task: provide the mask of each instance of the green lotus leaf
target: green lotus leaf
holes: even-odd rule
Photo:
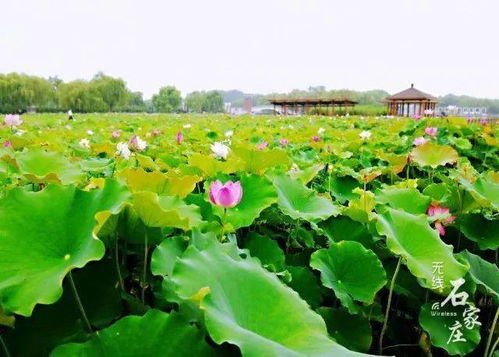
[[[339,216],[337,217],[331,217],[325,221],[321,222],[319,225],[325,235],[334,242],[339,242],[344,240],[349,241],[355,241],[361,243],[367,248],[371,249],[374,244],[373,238],[364,224],[353,220],[347,216]]]
[[[284,270],[285,261],[285,257],[284,253],[275,240],[258,234],[253,232],[248,235],[244,240],[244,247],[250,251],[251,256],[256,257],[261,261],[262,265],[271,271],[278,272]]]
[[[483,287],[488,295],[493,296],[496,302],[496,304],[499,303],[499,270],[497,265],[491,263],[485,260],[479,256],[471,253],[465,249],[457,255],[464,259],[470,266],[470,270],[469,272],[471,277],[475,283]]]
[[[241,160],[237,157],[229,153],[228,157],[226,161],[222,161],[217,159],[212,156],[204,155],[195,153],[190,156],[189,161],[189,165],[195,167],[199,168],[204,175],[208,177],[213,176],[219,172],[228,173],[232,173],[240,171],[242,165]]]
[[[17,189],[9,191],[4,198],[0,200],[0,276],[0,304],[7,313],[15,313],[25,316],[30,316],[36,304],[50,304],[56,302],[62,294],[62,280],[72,269],[85,266],[89,261],[102,259],[105,250],[104,244],[96,238],[95,233],[108,215],[117,213],[129,196],[127,189],[115,181],[109,180],[104,188],[87,192],[71,187],[49,186],[41,192],[30,193]],[[95,222],[98,215],[99,223]]]
[[[460,306],[447,308],[447,305],[437,311],[432,310],[433,303],[427,303],[421,307],[419,318],[420,325],[429,333],[432,345],[442,348],[451,355],[458,355],[463,356],[467,355],[475,349],[479,343],[481,338],[479,326],[469,329],[465,325],[463,319],[464,307]],[[465,341],[457,342],[453,342],[450,338],[451,332],[450,328],[455,324],[456,320],[462,325],[460,330]],[[447,316],[435,315],[440,312],[447,312],[452,316]],[[456,314],[455,317],[451,315]]]
[[[451,164],[456,162],[458,158],[458,154],[456,150],[450,146],[440,145],[436,144],[432,142],[428,142],[424,144],[416,147],[412,150],[411,155],[412,160],[421,166],[429,166],[433,168],[440,166],[444,166],[449,163]]]
[[[324,167],[324,165],[320,164],[315,164],[301,170],[294,170],[290,171],[290,176],[294,179],[300,180],[303,184],[307,184],[314,179],[317,175]]]
[[[322,249],[318,250],[311,255],[310,266],[320,272],[323,285],[333,290],[344,306],[354,313],[358,311],[353,302],[354,300],[369,304],[373,303],[376,294],[386,283],[386,273],[380,261],[374,252],[366,248],[357,242],[351,241],[344,241],[337,243],[332,243],[328,249]]]
[[[1,307],[0,308],[0,326],[6,326],[13,327],[15,323],[15,317],[13,316],[5,315]]]
[[[333,196],[341,203],[351,200],[359,198],[358,194],[353,190],[360,187],[360,183],[354,178],[350,176],[334,176],[327,180],[330,191]]]
[[[159,196],[152,192],[139,192],[133,194],[132,199],[134,209],[146,226],[153,227],[170,227],[179,228],[187,231],[199,225],[202,220],[199,207],[186,204],[181,198],[174,196]]]
[[[135,192],[146,191],[154,192],[159,195],[172,196],[178,196],[182,198],[186,196],[194,190],[196,183],[200,181],[200,177],[192,175],[184,175],[176,174],[172,172],[164,173],[158,171],[148,172],[145,171],[141,168],[128,168],[119,173],[119,177],[123,178],[126,182],[131,191]]]
[[[4,336],[6,344],[12,356],[20,357],[47,356],[57,346],[70,340],[84,340],[90,337],[77,304],[69,281],[65,280],[63,284],[64,291],[62,296],[56,303],[49,305],[37,305],[31,317],[17,317],[15,329],[9,330]],[[75,269],[72,273],[74,282],[90,323],[94,328],[101,328],[107,326],[122,315],[123,305],[115,264],[111,259],[105,258],[97,262],[91,262],[82,269]]]
[[[262,151],[244,148],[245,147],[237,147],[233,149],[234,154],[240,158],[244,164],[241,168],[242,171],[259,174],[262,174],[269,169],[281,166],[288,166],[290,161],[288,156],[284,150],[266,150]]]
[[[250,226],[262,211],[277,201],[277,195],[273,186],[265,177],[254,175],[242,175],[240,179],[243,190],[243,196],[241,202],[235,207],[227,209],[226,215],[221,207],[215,206],[213,208],[226,225],[230,225],[234,230],[244,227]]]
[[[482,207],[491,207],[495,209],[495,210],[499,210],[499,183],[494,182],[488,178],[479,178],[473,183],[471,183],[465,179],[461,179],[460,182],[465,188]]]
[[[278,194],[278,204],[282,212],[294,219],[301,219],[313,222],[324,220],[331,216],[335,216],[339,214],[339,209],[333,204],[331,200],[324,197],[318,196],[316,192],[306,187],[299,181],[294,180],[288,176],[283,175],[274,177],[273,182]]]
[[[326,323],[329,334],[339,343],[348,349],[360,352],[364,352],[368,351],[372,343],[372,329],[368,319],[360,315],[351,315],[346,310],[322,307],[317,310]]]
[[[161,244],[156,247],[152,255],[151,260],[151,270],[154,275],[162,276],[171,275],[177,258],[181,256],[187,247],[189,242],[185,238],[180,236],[165,239]]]
[[[179,297],[198,300],[205,313],[205,325],[210,336],[218,344],[225,342],[237,345],[245,356],[344,356],[357,355],[329,339],[324,321],[301,300],[296,292],[282,284],[276,276],[262,268],[258,261],[248,256],[244,259],[237,256],[225,254],[219,244],[213,244],[201,251],[191,245],[175,265],[172,279]]]
[[[449,293],[451,286],[449,281],[461,278],[468,272],[468,267],[456,260],[452,253],[452,246],[446,245],[440,238],[438,232],[430,227],[427,219],[423,216],[418,216],[399,210],[387,208],[386,212],[378,215],[378,219],[377,228],[379,233],[387,237],[387,247],[395,254],[403,257],[407,264],[408,269],[414,276],[418,278],[423,287],[431,289],[432,285],[432,273],[434,262],[441,262],[444,267],[443,271],[444,289],[441,291],[434,291],[440,293]]]
[[[51,357],[78,356],[118,356],[122,357],[145,356],[210,356],[215,355],[213,350],[204,339],[203,333],[179,314],[174,312],[169,314],[152,309],[143,316],[128,316],[121,319],[111,326],[93,335],[91,339],[84,343],[72,343],[59,346],[51,353]]]
[[[301,266],[287,266],[286,269],[291,275],[291,281],[286,283],[294,290],[297,291],[301,298],[305,300],[312,308],[317,308],[320,304],[322,299],[321,292],[321,286],[319,278],[307,267]]]
[[[463,234],[469,239],[478,243],[479,248],[483,250],[490,249],[495,250],[499,248],[499,221],[496,219],[489,220],[480,214],[467,214],[459,216],[456,223]]]
[[[376,193],[376,199],[378,203],[387,204],[393,208],[400,209],[413,214],[422,214],[426,212],[431,202],[431,198],[420,193],[417,189],[409,188],[401,188],[387,187]]]
[[[84,176],[82,171],[78,165],[69,161],[64,155],[54,152],[48,152],[38,149],[35,150],[22,152],[16,155],[16,160],[20,173],[24,175],[30,182],[39,183],[54,183],[71,184],[80,182]]]

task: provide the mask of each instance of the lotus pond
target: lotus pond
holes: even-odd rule
[[[100,114],[77,115],[71,122],[63,114],[6,116],[0,131],[0,355],[15,356],[355,356],[366,355],[429,356],[463,355],[497,356],[499,285],[498,259],[499,233],[499,127],[457,118],[408,119],[402,118],[251,117]]]

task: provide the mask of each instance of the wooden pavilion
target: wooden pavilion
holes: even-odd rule
[[[414,88],[414,84],[411,84],[411,87],[403,91],[386,98],[387,108],[388,115],[405,116],[435,116],[435,110],[438,100],[437,98],[431,95]]]
[[[280,114],[284,115],[293,114],[306,114],[309,110],[313,108],[315,113],[319,115],[324,108],[327,115],[335,113],[336,109],[348,111],[349,108],[353,109],[358,102],[345,98],[331,98],[327,99],[321,98],[316,99],[310,98],[280,98],[282,99],[273,98],[268,100],[273,106],[273,110],[274,114]]]

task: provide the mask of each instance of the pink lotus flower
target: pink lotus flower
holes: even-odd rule
[[[279,142],[281,146],[285,147],[286,146],[289,144],[289,140],[285,138],[281,138]]]
[[[321,139],[322,138],[318,135],[315,135],[310,139],[314,142],[319,142]]]
[[[414,117],[415,120],[420,120],[421,119],[421,115],[417,114],[415,114]]]
[[[111,135],[112,137],[112,138],[116,139],[120,137],[120,131],[118,130],[114,130]]]
[[[435,222],[435,227],[438,231],[441,236],[444,236],[446,232],[444,226],[453,223],[456,217],[450,214],[449,208],[444,207],[437,204],[431,204],[427,212],[428,216],[437,218],[433,221]]]
[[[268,147],[268,143],[265,141],[263,141],[258,144],[257,145],[257,149],[259,150],[263,150],[267,148]]]
[[[182,143],[183,139],[183,135],[181,131],[178,131],[176,135],[176,142],[179,146]]]
[[[428,140],[425,138],[421,136],[422,137],[418,137],[414,139],[413,144],[413,145],[418,146],[425,144]]]
[[[15,114],[6,114],[4,120],[4,124],[11,127],[14,127],[19,125],[22,124],[22,120],[21,120],[19,115]]]
[[[433,127],[426,127],[425,130],[425,134],[426,134],[430,136],[435,137],[437,135],[438,129],[439,128]]]
[[[6,140],[3,145],[4,148],[12,148],[12,144],[10,140]]]
[[[129,146],[133,149],[137,151],[144,151],[147,147],[147,143],[138,136],[136,135],[134,135],[129,141]]]
[[[210,201],[214,204],[226,208],[230,208],[236,206],[242,200],[243,190],[240,181],[235,182],[229,181],[224,184],[220,183],[222,182],[218,180],[211,183],[209,193]]]

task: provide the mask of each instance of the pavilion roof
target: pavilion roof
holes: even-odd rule
[[[414,86],[412,83],[411,87],[405,90],[395,94],[386,98],[386,100],[390,101],[395,100],[423,100],[438,101],[438,98],[414,88]]]
[[[269,101],[271,104],[282,105],[284,104],[297,105],[295,104],[302,105],[354,105],[359,102],[346,98],[270,98]]]

